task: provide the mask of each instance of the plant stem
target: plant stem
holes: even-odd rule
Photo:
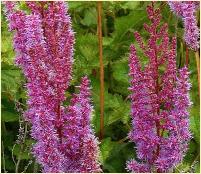
[[[27,129],[27,123],[25,123],[24,134],[23,140],[20,145],[20,151],[18,159],[16,164],[15,173],[18,173],[19,167],[21,160],[21,156],[24,148],[24,144],[26,139]]]
[[[129,137],[125,137],[119,140],[118,141],[117,143],[121,143],[120,144],[129,139],[127,138]]]
[[[186,48],[186,63],[185,61],[186,67],[188,67],[189,61],[189,51],[187,45]]]
[[[25,173],[30,165],[31,165],[33,161],[31,159],[26,166],[25,165],[24,169],[22,173]]]
[[[36,160],[35,159],[33,169],[33,173],[37,173],[38,169],[38,165]]]
[[[7,134],[7,130],[5,124],[5,122],[3,120],[1,123],[2,128],[1,126],[2,130],[2,135],[5,134],[6,135]]]
[[[11,152],[13,162],[15,165],[16,167],[16,162],[14,158],[14,154],[13,153],[14,153],[14,149],[16,145],[17,144],[14,144],[12,149],[12,154]]]
[[[1,144],[2,144],[2,160],[4,173],[7,173],[5,163],[5,158],[4,149],[3,140]]]
[[[155,84],[156,90],[155,88],[155,93],[158,97],[159,89],[159,74],[158,70],[159,70],[158,60],[157,53],[157,49],[155,49],[155,61],[156,67],[155,72],[156,70],[156,79]],[[160,137],[160,123],[157,119],[155,122],[156,126],[156,132],[158,137]],[[156,160],[159,155],[160,149],[160,147],[158,143],[156,150],[154,154],[154,158],[153,163]],[[158,107],[156,111],[156,114],[159,115],[160,113],[160,108]],[[160,173],[160,170],[158,169],[156,169],[156,173]],[[154,34],[156,35],[157,33],[156,28]],[[155,44],[157,40],[155,38]],[[157,102],[158,104],[158,99]]]
[[[62,142],[62,132],[60,124],[58,125],[57,129],[59,137],[59,140],[61,144]],[[61,114],[59,113],[61,113],[60,108],[60,102],[58,105],[57,111],[57,115],[58,123],[60,123],[61,118]]]
[[[195,157],[192,162],[191,162],[189,167],[185,168],[185,170],[181,172],[184,173],[191,173],[191,171],[190,171],[192,167],[193,167],[197,160],[198,162],[199,158],[199,155],[200,157],[199,150],[197,154]]]
[[[99,49],[99,54],[100,70],[100,140],[103,139],[104,133],[104,67],[103,63],[102,46],[102,19],[101,15],[102,11],[102,2],[97,2],[98,10],[98,29],[97,27],[98,33]]]
[[[195,52],[196,63],[197,67],[198,81],[198,93],[200,97],[200,60],[198,51]]]
[[[178,67],[180,70],[182,62],[182,60],[183,56],[184,58],[183,51],[183,42],[181,40],[180,43],[181,47],[180,45],[181,50],[181,54],[179,58],[179,63]]]
[[[56,106],[55,111],[57,113],[57,117],[56,120],[58,125],[56,125],[56,130],[58,134],[60,144],[61,142],[62,144],[62,128],[60,124],[61,117],[60,104],[62,102],[58,101],[58,105]],[[57,57],[58,55],[58,51],[57,46],[58,38],[57,38],[55,29],[54,26],[52,31],[54,36],[53,45],[54,45],[53,48],[54,57]],[[44,5],[44,2],[40,2],[41,6],[41,12],[42,18],[45,18],[44,7],[45,3]],[[42,26],[44,33],[44,38],[46,35],[45,24],[45,22]],[[54,7],[54,3],[52,2],[51,1],[51,5],[52,9]],[[53,20],[55,17],[54,11],[53,10]],[[59,93],[58,94],[59,96]]]

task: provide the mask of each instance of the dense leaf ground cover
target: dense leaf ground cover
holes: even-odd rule
[[[135,157],[134,144],[127,139],[127,135],[131,128],[129,92],[128,61],[129,49],[130,43],[135,43],[133,35],[133,31],[138,31],[146,38],[147,34],[143,29],[143,24],[148,21],[145,8],[150,2],[103,2],[103,29],[103,50],[105,78],[105,89],[104,94],[105,98],[104,111],[104,138],[101,142],[100,146],[102,167],[104,172],[126,172],[125,167],[125,162],[130,158]],[[26,109],[26,99],[27,101],[26,91],[24,87],[25,81],[21,71],[14,65],[14,53],[12,43],[12,35],[8,30],[6,20],[2,10],[1,22],[2,26],[1,71],[1,104],[2,108],[1,121],[1,153],[1,162],[2,172],[13,172],[17,171],[20,172],[24,171],[29,172],[39,172],[40,168],[30,153],[31,144],[35,142],[29,137],[29,125],[23,121],[22,115],[20,114],[19,109]],[[97,2],[69,2],[69,12],[72,18],[72,24],[76,37],[73,73],[73,80],[69,89],[66,93],[67,96],[75,91],[75,86],[79,84],[80,78],[84,75],[88,75],[91,81],[94,110],[92,123],[98,137],[100,129],[100,110],[99,95],[100,91],[98,46],[97,27]],[[188,152],[185,157],[183,163],[176,167],[175,172],[199,172],[200,137],[199,130],[200,123],[199,110],[199,100],[197,74],[195,53],[189,49],[189,68],[191,72],[190,77],[192,85],[191,93],[190,93],[193,104],[190,111],[191,130],[193,135],[193,138],[190,143]],[[185,65],[186,50],[186,46],[183,40],[184,29],[181,19],[179,19],[171,12],[166,2],[158,2],[157,5],[161,10],[163,16],[162,21],[167,22],[169,26],[169,32],[170,36],[177,35],[177,67],[181,67]],[[22,144],[16,144],[16,140],[20,138],[18,136],[20,127],[26,130],[27,135]],[[147,60],[138,48],[141,58],[141,62],[146,63]],[[26,8],[23,2],[20,8]]]

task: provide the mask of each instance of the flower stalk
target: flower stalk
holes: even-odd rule
[[[55,2],[33,2],[25,2],[31,12],[30,14],[18,9],[17,2],[13,2],[5,1],[5,11],[9,24],[10,31],[14,31],[14,48],[16,52],[16,65],[22,69],[27,81],[26,85],[27,89],[28,99],[27,103],[28,109],[24,114],[24,118],[31,123],[31,136],[37,141],[33,147],[32,152],[39,164],[41,164],[43,172],[88,172],[101,172],[99,161],[99,153],[98,142],[90,125],[90,120],[92,112],[92,107],[90,99],[90,83],[87,77],[83,77],[79,89],[80,93],[73,96],[70,106],[63,106],[63,103],[66,99],[65,92],[69,87],[72,76],[72,69],[75,39],[71,24],[71,19],[68,13],[68,7],[64,1]]]
[[[186,66],[177,71],[176,65],[176,38],[174,37],[170,40],[168,34],[168,27],[166,23],[161,25],[161,17],[160,10],[154,8],[154,3],[146,8],[149,20],[150,18],[151,24],[144,24],[144,28],[150,35],[146,45],[138,32],[135,32],[134,35],[140,47],[144,53],[144,57],[148,57],[148,62],[146,65],[142,66],[137,55],[137,51],[133,43],[130,47],[129,65],[130,69],[129,75],[131,78],[130,83],[131,85],[129,89],[131,93],[130,97],[131,101],[131,110],[132,124],[133,128],[129,134],[129,137],[131,141],[135,142],[137,151],[138,160],[133,159],[127,162],[127,167],[128,171],[145,173],[150,172],[155,172],[159,173],[164,172],[170,172],[174,166],[181,162],[183,156],[186,152],[188,144],[191,138],[191,134],[189,130],[189,116],[188,109],[191,104],[188,92],[191,86],[189,82],[188,71]]]

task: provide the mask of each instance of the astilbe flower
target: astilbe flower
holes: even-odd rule
[[[70,106],[65,107],[61,105],[66,100],[65,92],[69,86],[71,80],[73,57],[74,34],[71,25],[71,21],[70,17],[67,13],[67,7],[65,2],[26,2],[27,5],[31,12],[28,15],[26,12],[19,10],[16,2],[12,2],[6,1],[5,3],[5,11],[9,24],[9,30],[14,31],[14,48],[16,52],[16,64],[22,69],[24,74],[27,79],[28,101],[27,100],[28,109],[23,116],[32,124],[31,135],[37,142],[33,147],[33,153],[37,160],[43,166],[43,172],[101,172],[100,165],[98,161],[98,142],[90,126],[90,117],[92,110],[90,100],[89,81],[85,76],[82,81],[79,94],[74,97]]]
[[[131,79],[130,83],[131,85],[130,89],[132,93],[130,96],[131,100],[131,110],[132,124],[133,128],[129,134],[129,137],[131,141],[135,142],[138,160],[132,159],[127,162],[127,170],[133,172],[140,172],[144,173],[149,172],[170,172],[173,167],[181,161],[187,149],[188,143],[191,138],[191,135],[189,131],[189,119],[188,108],[191,104],[188,92],[190,88],[190,84],[188,80],[188,72],[187,67],[184,67],[177,72],[176,63],[176,38],[172,38],[171,43],[169,40],[168,31],[168,27],[166,23],[161,26],[160,22],[161,18],[159,9],[154,9],[154,2],[152,5],[147,7],[148,16],[152,25],[144,24],[145,29],[150,35],[146,46],[143,42],[143,40],[138,32],[134,33],[136,39],[145,56],[148,57],[149,61],[144,67],[140,64],[135,46],[132,44],[130,48],[130,54],[129,63],[130,71],[129,75]]]
[[[90,103],[90,94],[89,81],[87,77],[83,77],[82,80],[80,87],[79,85],[80,90],[79,94],[75,94],[71,100],[71,104],[67,107],[65,112],[63,114],[64,124],[70,125],[65,127],[63,131],[64,139],[69,140],[64,142],[62,148],[66,149],[65,154],[69,157],[70,163],[66,166],[69,172],[74,172],[78,173],[87,172],[101,172],[100,165],[97,161],[98,161],[99,152],[97,139],[94,135],[93,131],[90,127],[90,116],[93,109]]]
[[[199,7],[199,1],[170,1],[168,2],[171,9],[175,14],[182,18],[184,25],[185,31],[184,38],[186,43],[190,48],[194,50],[198,50],[199,48],[200,43],[199,42],[199,29],[197,25],[196,15],[196,11]]]

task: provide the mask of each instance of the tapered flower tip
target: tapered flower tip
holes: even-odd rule
[[[87,76],[85,76],[81,78],[81,85],[88,86],[89,86],[90,82],[90,81]]]
[[[145,173],[150,172],[150,166],[148,164],[140,163],[134,160],[131,160],[127,162],[127,170],[132,172],[135,173]]]
[[[7,11],[9,12],[13,11],[16,5],[16,2],[8,1],[4,1],[2,2],[5,6]]]
[[[85,76],[81,78],[81,81],[80,86],[76,86],[80,89],[80,98],[81,96],[85,99],[88,98],[91,94],[90,93],[90,89],[91,89],[90,85],[90,81],[87,76]]]
[[[130,50],[131,54],[134,53],[136,53],[136,49],[134,45],[135,44],[131,44],[130,46]]]

